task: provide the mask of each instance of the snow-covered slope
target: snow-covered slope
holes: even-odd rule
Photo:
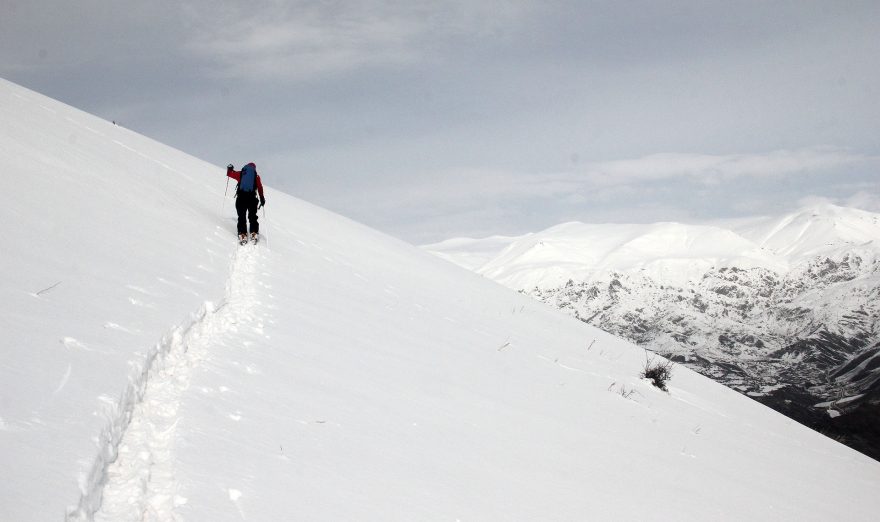
[[[705,270],[713,266],[763,266],[783,270],[786,266],[785,261],[732,231],[715,227],[665,223],[646,225],[594,225],[579,223],[568,223],[550,228],[540,233],[509,239],[504,247],[501,238],[490,238],[484,241],[455,240],[427,246],[428,250],[448,255],[449,259],[513,288],[554,288],[571,279],[588,280],[595,274],[612,269],[640,273],[682,284],[700,277]],[[475,252],[486,252],[500,246],[504,249],[478,267],[469,262]]]
[[[737,233],[766,249],[784,257],[792,264],[802,263],[818,256],[833,256],[841,252],[847,252],[857,249],[876,252],[880,247],[880,215],[862,210],[837,206],[829,204],[817,204],[788,215],[758,219],[734,227]]]
[[[5,473],[0,495],[0,520],[135,520],[412,520],[753,519],[782,520],[869,519],[879,511],[880,465],[684,368],[677,368],[667,394],[638,377],[645,358],[640,349],[408,245],[292,197],[269,190],[263,243],[240,248],[235,241],[231,202],[223,200],[223,170],[8,83],[0,81],[0,147],[19,190],[0,210],[9,232],[0,262],[3,330],[0,372],[0,465]]]
[[[540,232],[513,237],[495,236],[483,239],[456,238],[425,246],[426,250],[513,288],[555,288],[569,280],[586,281],[608,271],[644,275],[673,284],[682,284],[699,279],[710,268],[764,268],[780,275],[821,255],[836,257],[857,250],[875,253],[880,251],[880,216],[869,212],[826,204],[818,204],[789,215],[745,220],[723,226],[691,225],[675,223],[635,224],[587,224],[575,222],[558,225]]]

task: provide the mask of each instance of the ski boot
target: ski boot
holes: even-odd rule
[[[256,232],[252,232],[251,235],[251,241],[255,244],[257,244],[259,240],[259,234]]]
[[[240,245],[243,245],[247,243],[248,242],[248,238],[247,234],[241,233],[243,234],[239,234],[239,239]]]

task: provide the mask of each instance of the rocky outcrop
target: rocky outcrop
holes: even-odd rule
[[[836,257],[819,257],[783,275],[761,268],[724,267],[707,271],[700,279],[685,285],[662,284],[649,276],[611,271],[594,275],[589,282],[571,280],[557,288],[534,288],[524,293],[554,305],[585,322],[621,336],[740,391],[808,425],[841,440],[880,460],[880,418],[876,414],[880,396],[880,262],[849,253]]]

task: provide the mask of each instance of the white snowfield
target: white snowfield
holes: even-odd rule
[[[569,281],[591,281],[612,271],[642,275],[680,287],[698,280],[711,268],[736,267],[742,269],[761,267],[781,274],[820,255],[838,258],[848,253],[857,253],[868,262],[880,256],[880,215],[856,209],[826,204],[817,204],[789,215],[732,221],[715,225],[696,225],[668,222],[648,224],[587,224],[574,222],[558,225],[540,232],[513,237],[496,236],[482,239],[458,238],[423,246],[426,250],[514,289],[555,289]]]
[[[640,349],[416,248],[294,198],[268,189],[263,243],[238,247],[230,198],[224,201],[224,170],[9,83],[0,80],[0,145],[9,195],[0,209],[6,235],[0,265],[3,314],[0,374],[0,521],[197,521],[364,520],[873,520],[880,511],[880,464],[684,368],[676,368],[668,394],[639,378],[645,356]],[[295,173],[261,172],[266,180]]]

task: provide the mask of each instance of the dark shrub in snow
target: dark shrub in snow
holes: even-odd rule
[[[674,365],[671,361],[657,361],[653,358],[646,361],[645,367],[642,373],[642,377],[651,379],[653,385],[664,391],[668,391],[666,384],[671,378],[672,373],[672,369]]]

